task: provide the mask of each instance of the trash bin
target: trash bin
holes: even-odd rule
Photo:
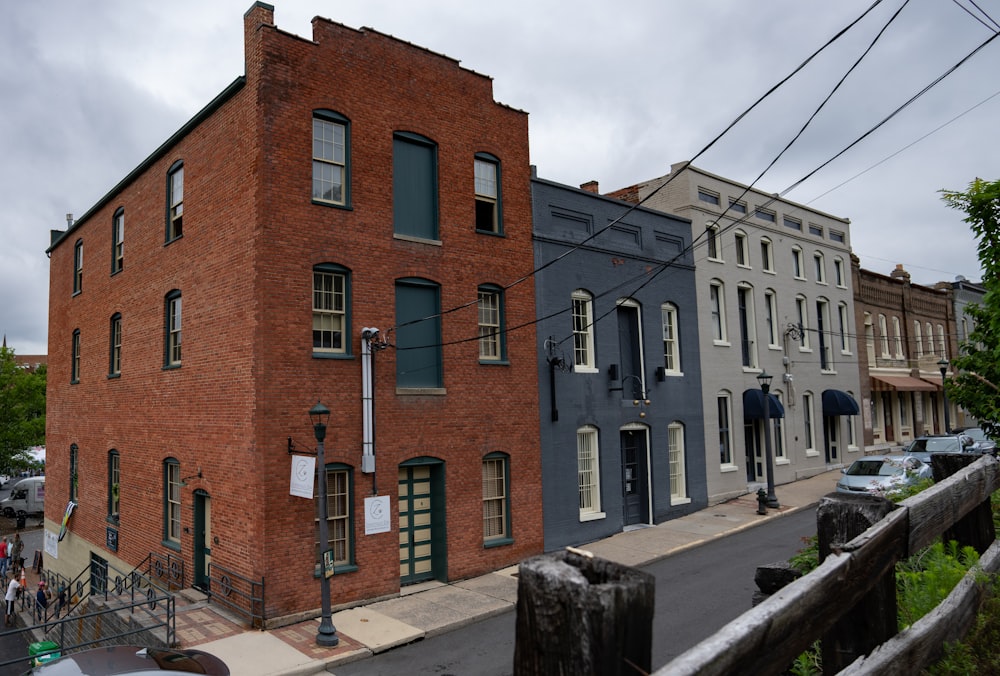
[[[61,656],[59,644],[52,641],[42,641],[29,644],[28,648],[28,652],[31,664],[34,667],[56,659]]]
[[[26,528],[26,515],[22,514],[18,514],[16,517],[16,528],[19,530]]]

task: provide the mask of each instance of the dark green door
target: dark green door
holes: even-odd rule
[[[207,591],[210,587],[211,537],[211,505],[210,496],[202,490],[197,490],[194,495],[194,526],[195,530],[194,545],[194,586]]]
[[[444,533],[443,492],[439,487],[443,473],[443,463],[401,466],[399,470],[398,492],[399,508],[399,539],[400,583],[406,585],[433,579],[444,579],[445,543]]]

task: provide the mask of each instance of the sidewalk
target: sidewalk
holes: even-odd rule
[[[332,619],[340,640],[335,648],[322,648],[314,644],[320,620],[316,619],[269,631],[249,630],[212,605],[191,597],[178,598],[176,620],[177,638],[182,647],[200,649],[218,656],[228,664],[232,673],[242,676],[313,676],[326,673],[325,668],[360,659],[421,638],[430,637],[512,609],[517,599],[517,565],[482,576],[449,584],[435,582],[403,588],[401,596],[334,613]],[[655,526],[630,530],[581,547],[603,558],[630,566],[640,566],[714,539],[817,504],[820,497],[834,491],[840,472],[835,470],[775,488],[781,506],[759,516],[755,494],[750,494],[705,509]]]

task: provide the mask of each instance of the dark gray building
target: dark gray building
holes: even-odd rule
[[[657,212],[535,177],[532,182],[538,347],[545,550],[586,543],[632,527],[654,524],[707,506],[703,415],[694,265],[690,247],[691,223],[686,219]]]

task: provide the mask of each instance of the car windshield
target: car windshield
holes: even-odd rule
[[[853,476],[892,476],[900,474],[904,471],[901,463],[896,463],[878,459],[856,460],[847,471],[846,474]]]
[[[910,448],[910,452],[920,452],[939,453],[958,452],[960,449],[958,440],[954,437],[943,437],[939,438],[933,438],[919,439],[915,440]]]

